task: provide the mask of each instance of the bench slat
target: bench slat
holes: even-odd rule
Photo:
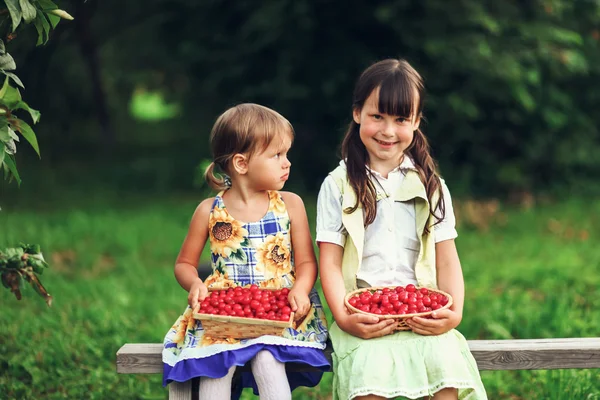
[[[600,368],[600,338],[568,338],[566,339],[530,339],[508,340],[475,340],[469,341],[469,346],[480,370],[511,370],[589,368]]]
[[[540,369],[595,368],[600,368],[600,338],[568,338],[566,339],[528,339],[506,340],[469,340],[468,344],[480,370],[507,370]],[[162,353],[162,344],[125,344],[117,353],[117,372],[125,374],[147,374],[163,372],[161,353]],[[311,370],[297,365],[289,365],[288,368],[298,371]],[[329,346],[325,351],[326,357],[331,361],[331,350]]]

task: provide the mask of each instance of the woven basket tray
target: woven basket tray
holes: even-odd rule
[[[287,321],[276,321],[264,319],[230,316],[201,313],[197,306],[193,311],[193,318],[201,321],[204,330],[206,335],[214,338],[225,339],[229,338],[240,339],[246,339],[255,338],[266,335],[282,336],[286,328],[294,328],[294,312],[290,312],[290,319]]]
[[[364,288],[353,291],[347,294],[344,300],[346,306],[350,312],[376,316],[381,319],[394,319],[398,324],[397,330],[410,330],[410,327],[406,324],[406,319],[414,317],[427,317],[431,315],[433,311],[419,313],[395,315],[391,314],[385,314],[379,315],[363,311],[351,305],[348,301],[352,296],[368,291],[372,292],[384,289],[384,287],[370,287],[368,288]],[[453,301],[451,296],[447,293],[438,289],[426,288],[429,292],[432,292],[446,296],[448,299],[448,303],[435,311],[447,309],[452,305]],[[422,287],[416,287],[417,291]],[[389,287],[389,289],[394,289],[394,287]]]
[[[193,317],[201,322],[206,335],[216,338],[224,339],[228,338],[243,339],[256,338],[263,335],[269,335],[282,336],[286,328],[293,328],[294,312],[290,313],[290,321],[276,321],[261,319],[229,316],[225,316],[210,314],[205,314],[194,312]]]

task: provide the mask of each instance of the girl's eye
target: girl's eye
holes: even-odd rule
[[[407,119],[402,117],[398,117],[400,118],[397,118],[397,122],[398,122],[402,123],[406,121]]]
[[[279,158],[281,154],[282,153],[278,153],[273,157],[278,158]]]
[[[376,120],[378,120],[382,118],[381,115],[375,114],[371,116]]]

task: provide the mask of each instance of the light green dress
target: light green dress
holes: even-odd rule
[[[482,400],[487,398],[476,363],[470,352],[465,338],[456,329],[439,336],[422,336],[409,331],[401,331],[381,338],[361,339],[342,331],[335,322],[329,332],[334,349],[333,360],[334,379],[333,384],[333,399],[349,400],[355,397],[371,394],[389,398],[401,396],[411,399],[418,399],[432,395],[441,389],[450,387],[458,389],[459,399]],[[429,232],[433,232],[433,220],[429,214],[429,204],[424,187],[415,170],[409,170],[399,190],[393,196],[395,201],[415,201],[417,229],[421,245],[415,269],[415,273],[419,286],[437,288],[435,260],[435,237],[424,229],[426,225],[430,227]],[[342,215],[342,222],[348,234],[344,248],[342,271],[346,292],[357,289],[356,277],[361,264],[364,241],[363,211],[359,207],[354,213]],[[342,209],[354,206],[356,198],[348,181],[344,164],[330,172],[342,194]]]

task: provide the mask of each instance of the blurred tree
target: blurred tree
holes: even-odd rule
[[[5,77],[4,83],[0,91],[0,170],[4,170],[6,178],[15,179],[20,184],[20,180],[15,159],[17,144],[20,140],[18,133],[29,142],[39,156],[39,149],[36,136],[31,126],[14,114],[15,110],[23,110],[28,112],[34,124],[39,121],[40,113],[30,107],[22,98],[18,87],[24,88],[23,84],[17,75],[13,72],[16,68],[16,63],[10,54],[6,51],[4,40],[11,41],[16,37],[18,28],[22,21],[26,24],[32,24],[36,29],[38,36],[37,45],[45,44],[48,40],[51,30],[55,28],[61,18],[73,19],[68,13],[59,9],[51,0],[4,0],[5,9],[0,9],[0,31],[4,39],[0,39],[0,71]],[[17,299],[21,300],[21,291],[26,281],[39,293],[50,307],[52,299],[42,284],[38,276],[42,274],[47,265],[41,253],[39,246],[22,244],[16,247],[0,249],[0,279],[3,285],[14,293]]]
[[[31,126],[14,114],[15,110],[23,110],[28,112],[34,124],[39,121],[40,113],[32,108],[22,99],[18,87],[24,88],[23,83],[13,71],[17,68],[13,58],[6,50],[4,40],[10,43],[17,35],[17,30],[22,21],[26,24],[32,24],[36,29],[38,36],[37,45],[45,44],[48,40],[51,30],[55,28],[61,18],[73,19],[68,13],[59,9],[51,0],[3,0],[4,8],[0,8],[0,31],[2,35],[0,41],[0,72],[5,75],[4,84],[0,90],[0,170],[4,170],[6,178],[15,178],[19,184],[20,179],[16,165],[15,154],[17,150],[16,143],[20,141],[18,133],[28,141],[39,155],[39,149],[36,136]]]
[[[148,185],[158,177],[169,185],[190,186],[193,175],[191,165],[208,156],[207,141],[210,126],[220,111],[235,103],[253,101],[275,108],[290,119],[298,132],[291,160],[306,189],[316,189],[324,176],[336,163],[336,150],[350,115],[351,92],[358,74],[372,62],[388,57],[405,57],[424,77],[429,93],[425,110],[429,135],[443,174],[474,194],[505,194],[511,191],[531,191],[600,177],[595,155],[600,149],[599,116],[600,96],[594,87],[599,77],[600,4],[596,1],[538,0],[524,3],[471,0],[414,2],[407,0],[384,1],[288,0],[261,2],[213,0],[198,2],[184,0],[72,1],[82,7],[95,8],[88,27],[97,47],[97,62],[110,116],[115,122],[116,146],[111,155],[128,163],[103,163],[103,168],[115,168],[114,176]],[[46,73],[54,79],[39,78],[33,88],[41,108],[49,110],[53,120],[42,127],[49,145],[61,159],[64,154],[82,155],[88,162],[102,137],[92,116],[97,113],[96,79],[90,77],[73,27],[65,27],[62,45],[51,49],[54,55]],[[179,122],[136,123],[128,113],[130,100],[138,86],[165,94],[165,102],[184,105]],[[131,178],[141,171],[150,171],[146,181]],[[131,148],[135,146],[140,161],[132,163]],[[36,76],[36,72],[28,65],[25,77]],[[70,59],[67,66],[59,60]]]

